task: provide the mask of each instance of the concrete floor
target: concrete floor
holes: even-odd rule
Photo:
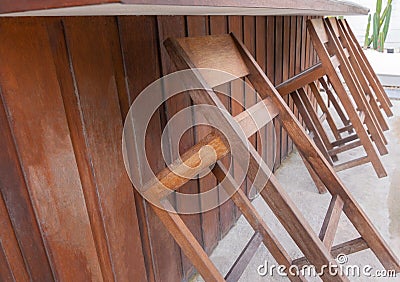
[[[339,173],[339,176],[357,200],[378,230],[397,256],[400,257],[400,147],[400,101],[393,100],[395,117],[389,118],[390,131],[385,133],[389,143],[389,154],[382,157],[383,162],[389,177],[378,179],[370,163],[344,171]],[[303,213],[316,233],[318,233],[322,223],[331,198],[329,194],[319,195],[297,152],[293,152],[284,162],[275,174],[292,199]],[[253,234],[252,229],[242,216],[237,223],[224,239],[218,245],[211,258],[221,272],[225,275],[246,244]],[[261,198],[257,198],[252,202],[264,219],[293,258],[302,257],[301,253]],[[239,281],[289,281],[287,278],[267,275],[262,278],[257,272],[257,268],[266,261],[271,265],[277,263],[262,244]],[[370,265],[374,271],[383,269],[380,263],[369,249],[349,256],[347,264],[363,266]],[[350,223],[344,214],[342,214],[335,240],[335,245],[339,243],[359,237],[358,233]],[[400,274],[395,278],[384,278],[351,277],[350,281],[400,281]],[[363,155],[363,151],[359,148],[338,156],[342,160]],[[197,276],[193,281],[202,281],[202,277]],[[320,281],[319,278],[307,278],[311,281]]]

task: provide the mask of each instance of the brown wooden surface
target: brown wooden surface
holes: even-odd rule
[[[159,5],[186,6],[230,7],[235,8],[245,7],[250,8],[258,8],[260,15],[263,15],[263,9],[279,9],[284,11],[288,9],[294,13],[303,14],[307,12],[320,15],[332,14],[338,14],[342,15],[349,14],[368,14],[367,8],[351,3],[342,3],[338,1],[328,0],[315,0],[311,5],[309,1],[299,1],[295,2],[288,0],[274,0],[266,2],[262,1],[247,0],[239,2],[232,0],[225,0],[221,1],[215,0],[198,0],[194,1],[188,0],[175,0],[171,1],[157,0],[148,1],[140,0],[45,0],[41,1],[29,0],[22,0],[18,1],[8,0],[3,0],[0,5],[0,13],[8,13],[13,12],[55,8],[68,7],[109,3],[134,4]]]
[[[64,280],[83,279],[91,279],[102,280],[102,275],[98,260],[77,166],[69,133],[69,129],[64,109],[45,24],[38,19],[19,19],[18,23],[5,20],[1,22],[2,29],[0,53],[1,61],[9,62],[1,68],[0,81],[2,88],[2,98],[11,120],[10,124],[31,198],[33,208],[39,220],[48,256],[56,279]],[[19,52],[24,53],[22,58]]]
[[[18,244],[16,251],[23,257],[20,275],[27,273],[30,279],[44,281],[75,278],[112,280],[129,275],[137,281],[182,281],[193,273],[189,263],[150,206],[134,191],[125,174],[120,151],[121,127],[130,105],[144,88],[169,70],[168,55],[159,49],[166,36],[188,36],[226,33],[232,30],[238,38],[247,40],[260,64],[272,79],[276,77],[275,66],[292,74],[300,71],[300,53],[304,29],[291,29],[291,38],[295,36],[296,44],[291,42],[290,52],[276,51],[279,46],[275,41],[279,31],[283,39],[283,29],[275,30],[276,17],[249,17],[246,21],[240,16],[186,17],[145,17],[52,18],[22,19],[1,18],[0,75],[1,100],[0,107],[0,147],[8,149],[0,151],[0,191],[7,211],[0,216],[1,220],[9,218]],[[232,226],[240,212],[235,212],[234,205],[230,202],[210,212],[184,219],[208,254]],[[145,144],[151,153],[146,156],[155,173],[166,167],[161,155],[159,138],[168,118],[183,104],[170,102],[160,107],[151,120]],[[266,129],[267,135],[264,141],[267,162],[272,168],[274,148],[273,127],[271,122]],[[206,191],[216,183],[212,175],[203,179],[193,181],[182,191]],[[0,257],[0,266],[9,269],[2,273],[8,277],[19,267],[18,260],[1,261],[6,248],[2,246]],[[186,149],[208,131],[200,128],[180,143]],[[240,83],[229,87],[230,94],[244,101],[244,86]],[[244,110],[235,103],[226,99],[225,103],[235,116]],[[303,17],[291,17],[290,22],[302,23]],[[276,53],[282,53],[280,61],[275,61]],[[289,68],[282,66],[290,60]]]
[[[53,277],[40,232],[32,206],[17,154],[15,146],[5,110],[1,98],[0,101],[0,119],[1,129],[0,147],[5,149],[0,151],[0,183],[1,195],[7,210],[1,213],[7,219],[7,212],[12,223],[15,235],[19,243],[19,247],[25,260],[27,270],[31,279],[36,280],[44,281],[53,279]]]

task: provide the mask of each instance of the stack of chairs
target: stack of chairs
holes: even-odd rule
[[[286,266],[287,277],[292,281],[306,281],[305,276],[292,274],[289,267],[310,264],[323,271],[322,281],[349,281],[343,272],[333,276],[325,266],[337,264],[335,257],[339,254],[348,254],[370,249],[386,269],[400,271],[399,261],[335,172],[366,163],[371,163],[379,177],[387,175],[379,156],[387,153],[386,142],[383,132],[389,128],[384,117],[392,114],[390,108],[391,104],[377,78],[356,42],[347,22],[334,19],[311,19],[307,24],[312,41],[320,59],[320,63],[276,87],[271,82],[244,45],[232,34],[185,38],[169,38],[163,43],[178,70],[190,70],[190,75],[185,75],[182,82],[192,90],[187,92],[195,105],[209,105],[218,110],[203,111],[204,118],[218,130],[212,131],[171,165],[158,173],[155,179],[138,188],[145,197],[151,201],[153,209],[188,258],[206,281],[237,281],[260,244],[264,244],[278,264]],[[226,276],[222,275],[182,220],[168,196],[211,165],[213,174],[219,183],[218,189],[225,190],[254,230],[254,235]],[[321,184],[332,197],[319,234],[315,232],[256,150],[247,139],[275,118],[279,119],[301,155],[315,183]],[[244,153],[235,155],[249,179],[303,254],[303,257],[292,258],[252,204],[221,159],[235,151]],[[214,89],[220,85],[239,78],[248,80],[260,97],[260,102],[235,117],[229,115]],[[340,216],[343,212],[361,236],[338,245],[333,244]],[[340,153],[361,146],[367,154],[354,160],[336,165]],[[284,95],[291,95],[304,121],[305,128],[285,102]],[[207,76],[202,69],[216,69],[224,72],[228,75],[219,81],[214,77]],[[311,102],[311,94],[316,98],[318,109]],[[339,117],[336,121],[331,111],[335,111]],[[128,167],[136,167],[134,158]],[[329,139],[329,129],[335,140]],[[242,155],[248,157],[248,164],[245,159]]]

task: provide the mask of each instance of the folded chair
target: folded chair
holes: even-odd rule
[[[369,83],[382,107],[388,117],[393,115],[392,111],[389,108],[393,106],[382,85],[365,54],[362,49],[355,36],[347,21],[343,19],[339,19],[338,22],[342,32],[346,36],[348,44],[353,46],[354,53],[360,66],[362,69]]]
[[[339,165],[336,169],[341,170],[371,162],[378,176],[383,177],[387,175],[372,141],[375,143],[377,149],[381,155],[388,154],[386,146],[387,141],[366,97],[360,90],[356,84],[354,76],[349,65],[347,56],[343,51],[340,51],[333,36],[326,27],[322,19],[314,19],[307,22],[307,26],[313,43],[321,62],[313,67],[290,79],[277,87],[281,95],[287,95],[313,82],[318,81],[324,84],[323,80],[328,79],[331,86],[338,98],[348,118],[343,115],[344,126],[338,129],[340,134],[353,129],[355,133],[333,141],[327,148],[330,155],[334,156],[339,153],[362,145],[367,155]],[[344,87],[341,78],[342,75],[351,91],[352,89],[355,94],[349,95]],[[323,131],[319,131],[320,135],[324,135]],[[325,88],[327,88],[327,84],[325,80]],[[332,102],[337,104],[334,99]]]
[[[387,145],[387,141],[383,133],[382,125],[387,122],[383,119],[378,119],[376,115],[378,112],[375,99],[370,99],[369,95],[365,93],[362,87],[355,71],[349,60],[350,55],[347,49],[343,48],[339,40],[323,19],[320,18],[307,21],[307,28],[314,46],[323,66],[328,67],[333,65],[327,59],[335,55],[338,61],[339,61],[338,72],[335,76],[329,76],[331,83],[336,84],[336,79],[340,79],[341,76],[348,87],[350,96],[357,106],[357,110],[365,115],[365,123],[372,135],[377,146],[382,146],[381,141]]]
[[[355,81],[358,82],[360,88],[362,92],[366,98],[366,102],[370,104],[372,112],[375,115],[378,122],[383,131],[385,131],[389,129],[388,125],[382,113],[378,104],[379,101],[375,95],[373,90],[369,83],[365,74],[367,70],[362,68],[356,55],[358,51],[354,48],[353,44],[349,44],[349,40],[338,23],[336,18],[325,18],[325,25],[329,30],[333,36],[336,41],[338,47],[342,49],[349,56],[346,56],[350,67],[350,71],[353,71]],[[389,106],[385,101],[381,105],[392,114]],[[382,94],[379,91],[378,94]]]
[[[344,275],[331,276],[324,265],[336,265],[334,257],[341,253],[348,254],[369,248],[373,251],[385,268],[400,271],[399,262],[355,200],[338,177],[328,162],[309,137],[290,109],[246,48],[232,34],[214,36],[174,39],[167,39],[164,44],[173,62],[179,70],[191,69],[192,75],[184,77],[184,83],[189,87],[195,85],[195,89],[188,92],[195,105],[206,104],[218,110],[201,112],[205,118],[220,131],[213,131],[185,153],[170,167],[163,170],[157,174],[157,178],[142,187],[141,192],[156,205],[152,205],[155,212],[186,255],[206,281],[237,281],[244,269],[249,257],[254,254],[258,244],[263,243],[271,253],[279,264],[286,266],[312,264],[318,269],[324,269],[323,281],[349,281]],[[168,200],[168,196],[203,170],[215,164],[213,173],[225,191],[233,193],[232,199],[255,231],[255,234],[226,277],[222,276]],[[298,149],[307,160],[314,172],[332,195],[332,200],[320,233],[316,234],[292,201],[256,150],[246,139],[270,121],[276,114]],[[241,167],[246,170],[248,177],[304,255],[302,258],[292,259],[255,209],[234,179],[219,160],[234,150],[249,153],[249,167]],[[199,68],[217,69],[232,74],[232,79],[238,77],[247,78],[263,100],[234,118],[230,116],[213,88],[218,84],[212,78],[204,76]],[[336,246],[332,246],[340,215],[343,211],[359,233],[361,237]],[[294,276],[288,273],[288,278],[292,281],[306,281],[303,276]],[[240,153],[237,158],[242,158]]]
[[[311,132],[314,142],[328,161],[336,171],[341,171],[347,169],[366,163],[371,162],[378,176],[382,177],[386,176],[386,172],[381,162],[378,154],[369,136],[366,128],[364,128],[363,121],[366,119],[363,113],[360,117],[351,102],[342,83],[336,83],[333,87],[335,93],[340,92],[345,100],[350,102],[346,104],[338,102],[325,79],[330,77],[326,69],[319,63],[277,86],[276,88],[282,96],[291,95],[304,120],[307,129]],[[338,154],[355,148],[362,145],[367,155],[367,156],[336,164]],[[338,114],[341,118],[342,122],[341,126],[337,125],[324,102],[317,86],[317,82],[321,83]],[[319,107],[323,113],[323,117],[328,120],[328,124],[332,132],[333,140],[331,139],[323,124],[323,120],[318,115],[307,94],[305,87],[310,87]],[[335,69],[340,65],[336,56],[332,56],[330,59],[335,76],[337,75]],[[386,147],[381,139],[381,154],[387,153]],[[348,116],[348,118],[342,111],[341,104]]]

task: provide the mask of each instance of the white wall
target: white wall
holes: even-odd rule
[[[400,0],[393,0],[392,4],[393,6],[390,25],[387,39],[385,43],[385,48],[399,48],[400,46]],[[346,18],[350,24],[361,45],[363,45],[368,18],[368,16],[346,16]],[[370,8],[372,16],[375,11],[376,0],[353,0],[353,1],[366,7]],[[382,10],[385,6],[387,1],[383,0]],[[371,22],[371,26],[370,35],[372,32],[372,19]]]

